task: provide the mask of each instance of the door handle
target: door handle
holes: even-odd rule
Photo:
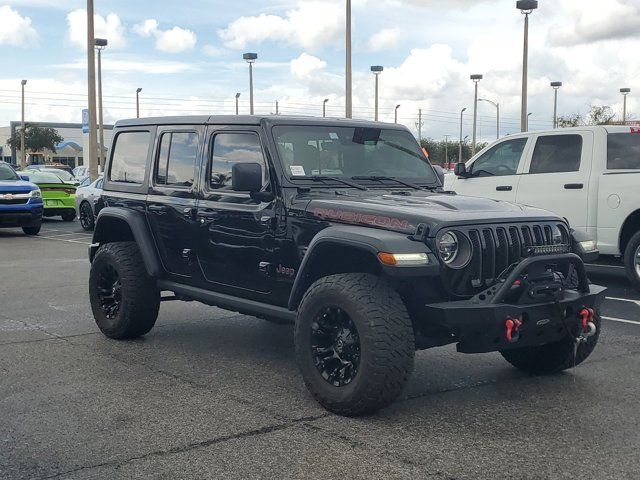
[[[584,188],[584,184],[580,183],[570,183],[564,185],[564,189],[573,190],[577,190],[582,189]]]
[[[188,219],[194,219],[196,215],[197,211],[195,208],[190,207],[188,208],[184,208],[183,211],[183,216]]]
[[[496,187],[496,191],[512,191],[513,189],[513,187],[509,185],[505,185],[501,186],[498,186]]]

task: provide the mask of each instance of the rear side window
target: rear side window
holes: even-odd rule
[[[194,184],[194,173],[198,149],[198,136],[196,132],[167,132],[162,135],[161,140],[157,171],[155,180],[157,185],[164,185],[190,187]]]
[[[239,163],[259,163],[263,167],[263,179],[266,166],[259,138],[257,134],[253,133],[222,133],[215,135],[213,142],[213,150],[211,166],[210,185],[211,189],[220,189],[230,190],[232,186],[232,169],[234,164]]]
[[[533,154],[529,174],[551,173],[570,172],[579,171],[581,162],[583,140],[581,135],[551,135],[538,137]]]
[[[607,160],[607,169],[640,169],[640,134],[634,133],[613,133],[608,135]]]
[[[110,169],[110,181],[115,182],[141,184],[144,182],[146,167],[150,141],[150,132],[122,132],[117,135],[113,149],[112,159]]]

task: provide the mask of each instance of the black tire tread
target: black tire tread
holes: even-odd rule
[[[26,227],[22,227],[23,232],[27,235],[32,236],[38,235],[41,229],[41,225],[40,224],[36,226]]]
[[[635,289],[640,290],[640,278],[637,273],[635,269],[635,262],[634,255],[636,250],[640,244],[640,231],[634,234],[627,244],[624,254],[624,264],[627,277],[628,277]]]

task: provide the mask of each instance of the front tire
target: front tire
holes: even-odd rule
[[[637,232],[629,241],[625,250],[624,259],[624,263],[627,276],[636,290],[640,290],[640,232]]]
[[[596,333],[591,337],[587,338],[586,342],[580,343],[575,352],[575,335],[570,334],[560,341],[540,346],[505,350],[500,352],[507,361],[516,368],[526,373],[534,375],[551,375],[569,369],[582,363],[589,357],[597,345],[601,328],[601,318],[597,313],[593,320],[596,326]]]
[[[95,224],[95,218],[91,207],[89,203],[85,201],[80,205],[79,212],[79,218],[81,226],[85,231],[93,231]]]
[[[76,214],[75,210],[67,210],[69,211],[64,211],[61,216],[63,221],[68,222],[74,221]]]
[[[41,224],[39,224],[34,226],[22,227],[22,229],[25,234],[29,236],[34,236],[38,235],[41,229]]]
[[[91,266],[89,282],[90,303],[96,323],[105,336],[115,339],[125,339],[138,337],[146,334],[152,329],[157,319],[160,302],[160,293],[153,279],[148,275],[137,246],[135,242],[116,242],[102,245],[97,252]]]
[[[415,350],[413,326],[405,306],[397,292],[382,279],[373,275],[360,273],[332,275],[316,281],[308,290],[301,301],[295,326],[294,337],[297,361],[307,388],[318,402],[326,409],[339,415],[357,416],[370,414],[391,404],[401,393],[413,369]]]

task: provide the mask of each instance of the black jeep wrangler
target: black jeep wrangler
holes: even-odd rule
[[[564,220],[546,211],[492,200],[463,197],[442,190],[442,173],[431,166],[411,133],[402,126],[360,121],[281,117],[205,116],[127,120],[117,123],[104,179],[104,207],[99,214],[91,247],[90,300],[97,326],[109,338],[124,339],[144,335],[154,327],[161,300],[193,300],[277,322],[295,324],[295,350],[304,381],[315,398],[328,410],[345,415],[365,415],[390,404],[401,392],[414,367],[414,351],[454,343],[464,353],[499,351],[507,361],[524,372],[536,374],[559,372],[585,360],[596,346],[600,330],[599,306],[605,293],[602,287],[589,284],[580,255],[582,242]]]

